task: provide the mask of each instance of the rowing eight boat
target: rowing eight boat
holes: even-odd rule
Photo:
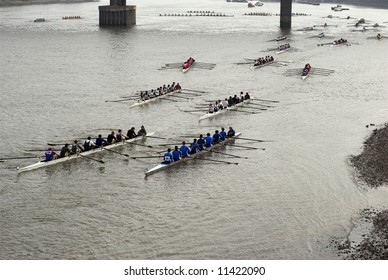
[[[122,142],[105,146],[87,151],[79,154],[75,154],[65,157],[49,161],[40,161],[37,163],[21,168],[17,169],[18,173],[32,170],[53,165],[59,163],[65,162],[71,160],[81,158],[84,156],[86,156],[104,151],[104,150],[108,150],[116,148],[125,145],[125,144],[133,142],[144,139],[148,136],[154,135],[156,133],[149,133],[145,136],[140,136],[135,138],[129,139],[124,142]]]
[[[217,116],[226,112],[230,110],[236,110],[237,108],[249,103],[250,101],[250,99],[248,99],[236,104],[230,107],[224,108],[226,109],[218,110],[217,112],[211,113],[207,113],[199,118],[199,121],[210,118]]]
[[[241,132],[237,132],[233,137],[228,138],[224,141],[205,149],[200,152],[193,154],[178,161],[175,161],[169,164],[167,164],[161,163],[154,167],[149,170],[146,171],[145,174],[146,177],[155,173],[166,169],[171,167],[199,156],[207,153],[216,148],[224,146],[232,142],[241,135]]]
[[[129,108],[131,108],[142,105],[150,103],[150,102],[165,98],[166,97],[175,93],[178,93],[182,90],[178,89],[180,90],[175,90],[156,97],[151,98],[147,100],[143,100],[139,99],[138,98],[137,103],[132,104]]]

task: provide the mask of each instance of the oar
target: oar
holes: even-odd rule
[[[150,138],[161,139],[165,140],[169,138],[167,138],[159,137],[150,135],[149,137],[147,134],[147,138]]]
[[[160,158],[164,156],[162,155],[158,155],[160,156],[143,156],[131,157],[131,159],[146,158]]]
[[[78,155],[81,157],[83,157],[88,159],[91,160],[101,163],[106,163],[102,160],[98,160],[94,158],[80,154]]]
[[[158,144],[158,146],[170,146],[171,145],[172,146],[181,145],[181,143],[177,144],[178,143],[166,143],[162,144]]]
[[[121,155],[128,157],[130,156],[128,154],[124,154],[113,150],[102,147],[101,146],[102,149],[107,151]]]
[[[184,90],[180,90],[182,91],[180,92],[175,93],[178,94],[180,93],[186,95],[201,96],[201,94],[197,94],[190,92],[184,92]]]
[[[202,112],[206,111],[203,109],[201,110],[185,110],[182,112]]]
[[[235,155],[222,152],[211,150],[210,152],[216,153],[229,156],[237,158],[243,158],[248,159],[248,157],[244,157]]]
[[[154,146],[148,145],[143,144],[132,142],[127,143],[130,144],[142,146],[150,148],[154,148],[152,147]]]
[[[188,99],[192,99],[192,97],[187,97],[176,95],[172,96],[171,97],[177,98]]]
[[[140,97],[135,96],[135,97],[120,99],[122,100],[107,100],[104,102],[120,102],[136,99]]]
[[[240,137],[238,137],[238,139],[245,140],[253,141],[262,142],[273,142],[275,141],[269,140],[265,140],[255,139]]]
[[[261,148],[251,147],[239,145],[233,144],[231,146],[243,148],[256,150],[260,149],[265,150],[265,148]]]
[[[203,91],[191,89],[184,88],[186,89],[181,89],[183,90],[196,92],[203,93],[208,93],[205,91]]]
[[[65,145],[65,143],[47,143],[48,146],[58,146]]]
[[[244,108],[249,108],[259,110],[269,110],[266,108],[260,108],[256,107],[244,106]]]
[[[276,106],[262,104],[254,103],[249,103],[250,106],[256,106],[269,108],[273,108]]]
[[[260,112],[254,112],[243,110],[238,109],[234,109],[231,111],[243,112],[253,114],[257,114]]]
[[[12,157],[4,158],[0,158],[0,161],[10,160],[19,159],[30,159],[32,158],[39,159],[43,158],[40,156],[28,156],[24,157]]]
[[[195,157],[192,159],[202,160],[216,162],[229,164],[233,164],[238,165],[238,163],[234,162],[223,161],[210,159],[207,159]]]
[[[165,100],[175,102],[179,102],[179,101],[171,99],[165,98],[160,98],[160,100]]]
[[[255,98],[255,100],[262,101],[271,102],[275,103],[279,103],[280,101],[273,100],[261,99]]]

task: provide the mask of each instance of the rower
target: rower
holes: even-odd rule
[[[230,107],[234,105],[234,104],[232,96],[230,96],[228,100],[228,107]]]
[[[220,141],[224,141],[226,138],[226,133],[224,127],[222,127],[221,130],[220,134],[219,132],[220,136]]]
[[[182,158],[181,153],[178,147],[179,146],[175,146],[173,153],[172,151],[173,161],[177,161],[181,159]]]
[[[200,151],[204,149],[204,139],[202,134],[201,133],[197,142],[198,146],[198,147]]]
[[[214,113],[214,108],[212,104],[209,104],[208,114],[209,113],[211,114]]]
[[[181,88],[180,84],[178,83],[176,84],[174,89],[176,90],[180,90]]]
[[[212,142],[213,140],[211,136],[210,137],[210,133],[207,133],[207,136],[204,138],[205,142],[205,146],[206,148],[210,148],[212,146]]]
[[[130,139],[137,137],[137,134],[135,132],[135,127],[132,127],[132,128],[128,130],[127,134],[127,138]]]
[[[247,91],[244,97],[245,101],[246,100],[250,99],[250,96],[248,92]]]
[[[121,142],[125,142],[126,138],[127,140],[128,138],[122,131],[122,129],[119,129],[117,134],[116,135],[116,140],[118,143]]]
[[[93,149],[95,145],[91,139],[90,135],[84,142],[83,145],[85,151],[87,151]]]
[[[379,41],[382,37],[380,33],[377,34],[377,39],[379,39]]]
[[[71,153],[70,149],[69,148],[69,144],[67,143],[63,146],[65,147],[62,147],[59,157],[60,158],[66,157],[70,155]]]
[[[116,143],[117,141],[115,134],[114,130],[113,132],[112,130],[111,134],[108,135],[107,139],[107,143],[108,145]]]
[[[169,164],[173,162],[173,157],[171,153],[171,149],[169,147],[166,153],[165,153],[163,157],[164,161],[163,160],[162,164]]]
[[[140,130],[138,131],[137,136],[145,136],[147,133],[145,127],[142,125]]]
[[[101,134],[100,133],[96,139],[96,147],[101,147],[106,145],[107,143],[107,142],[104,138],[103,139]]]
[[[220,141],[220,139],[221,135],[220,135],[218,130],[215,130],[215,133],[212,138],[212,143],[215,144],[219,143]]]
[[[229,103],[226,97],[225,100],[221,101],[221,105],[222,103],[223,108],[227,108],[229,105]]]
[[[197,139],[194,139],[190,146],[190,154],[194,154],[200,151],[199,146],[197,143]]]
[[[76,140],[75,139],[71,147],[71,154],[75,154],[80,153],[83,149],[78,145],[78,141]]]
[[[229,137],[231,137],[235,136],[235,132],[232,127],[229,127],[229,129],[227,133],[228,138]]]
[[[183,158],[187,157],[190,153],[190,148],[186,146],[185,140],[184,142],[183,140],[182,145],[179,149],[181,153],[182,158]]]
[[[57,158],[59,156],[51,149],[53,148],[48,148],[46,152],[45,153],[45,161],[50,161]]]

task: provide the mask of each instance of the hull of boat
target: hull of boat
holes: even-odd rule
[[[142,100],[138,100],[137,103],[132,104],[129,108],[131,108],[147,104],[154,101],[165,98],[166,97],[175,93],[178,93],[182,90],[176,90],[172,91],[163,95],[149,99],[144,101]]]
[[[129,139],[124,142],[122,142],[105,146],[102,148],[98,148],[78,154],[71,155],[66,157],[53,160],[45,162],[46,161],[41,161],[37,163],[18,169],[18,173],[28,171],[34,170],[40,168],[49,166],[76,159],[81,158],[83,157],[81,156],[87,156],[101,152],[105,150],[111,150],[129,143],[137,141],[144,139],[148,136],[154,135],[156,133],[150,133],[146,135],[146,136]]]
[[[191,67],[196,63],[194,61],[190,66],[184,69],[185,68],[182,68],[182,72],[185,73],[189,71]]]
[[[199,121],[206,119],[212,118],[220,115],[225,113],[225,112],[237,109],[239,107],[241,107],[250,102],[250,100],[244,100],[244,102],[237,103],[237,104],[231,107],[227,107],[226,109],[220,110],[214,113],[208,113],[204,115],[199,118]]]
[[[201,155],[207,154],[209,152],[213,149],[227,145],[227,144],[232,142],[241,135],[241,132],[237,132],[234,137],[230,138],[228,138],[224,141],[218,144],[204,150],[200,152],[189,156],[178,161],[173,162],[169,164],[164,164],[162,163],[150,169],[145,172],[145,176],[148,176],[171,167],[173,166],[192,159]]]
[[[253,66],[253,69],[255,69],[263,67],[274,63],[275,61],[276,60],[268,62],[267,63],[255,66]]]

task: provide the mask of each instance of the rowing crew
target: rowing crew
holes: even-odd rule
[[[274,60],[273,56],[267,56],[264,58],[265,57],[260,58],[255,61],[254,66],[264,65],[264,64],[274,61]]]
[[[183,69],[186,69],[190,67],[195,61],[191,56],[182,66]]]
[[[146,135],[147,133],[143,125],[137,134],[134,127],[128,130],[126,136],[120,128],[116,134],[114,130],[108,135],[106,141],[100,133],[94,142],[92,141],[90,136],[83,142],[82,146],[79,145],[76,139],[71,146],[67,143],[62,147],[59,155],[50,148],[45,152],[45,161],[49,161],[65,157],[94,149],[117,143],[124,142],[125,140],[132,139],[139,136],[141,137]]]
[[[340,40],[334,40],[333,44],[335,45],[347,43],[347,40],[342,38],[338,39]]]
[[[220,101],[222,100],[215,101],[215,103],[210,103],[208,113],[214,113],[224,109],[228,107],[230,107],[249,99],[250,99],[250,96],[248,92],[246,92],[245,96],[244,94],[241,90],[239,98],[237,95],[231,96],[229,98],[225,98],[225,100]]]
[[[279,51],[284,50],[290,48],[290,47],[289,43],[285,43],[287,44],[282,45],[281,44],[278,48]]]
[[[311,69],[311,65],[309,63],[307,64],[306,64],[303,70],[302,75],[303,76],[307,76],[309,73]]]
[[[203,150],[226,140],[227,137],[231,137],[235,136],[235,132],[232,127],[229,127],[228,133],[224,131],[226,130],[222,127],[220,132],[216,130],[212,137],[208,132],[204,138],[202,134],[200,134],[198,139],[193,139],[193,141],[190,145],[190,147],[187,146],[185,141],[183,141],[181,147],[176,146],[172,152],[169,147],[164,155],[162,164],[169,164],[175,161],[179,161],[181,159],[193,154],[201,152]]]
[[[141,91],[140,93],[140,97],[142,101],[145,101],[159,96],[164,95],[173,91],[180,90],[181,88],[180,84],[178,82],[176,85],[174,81],[171,85],[164,85],[154,90],[153,88],[151,91]]]

